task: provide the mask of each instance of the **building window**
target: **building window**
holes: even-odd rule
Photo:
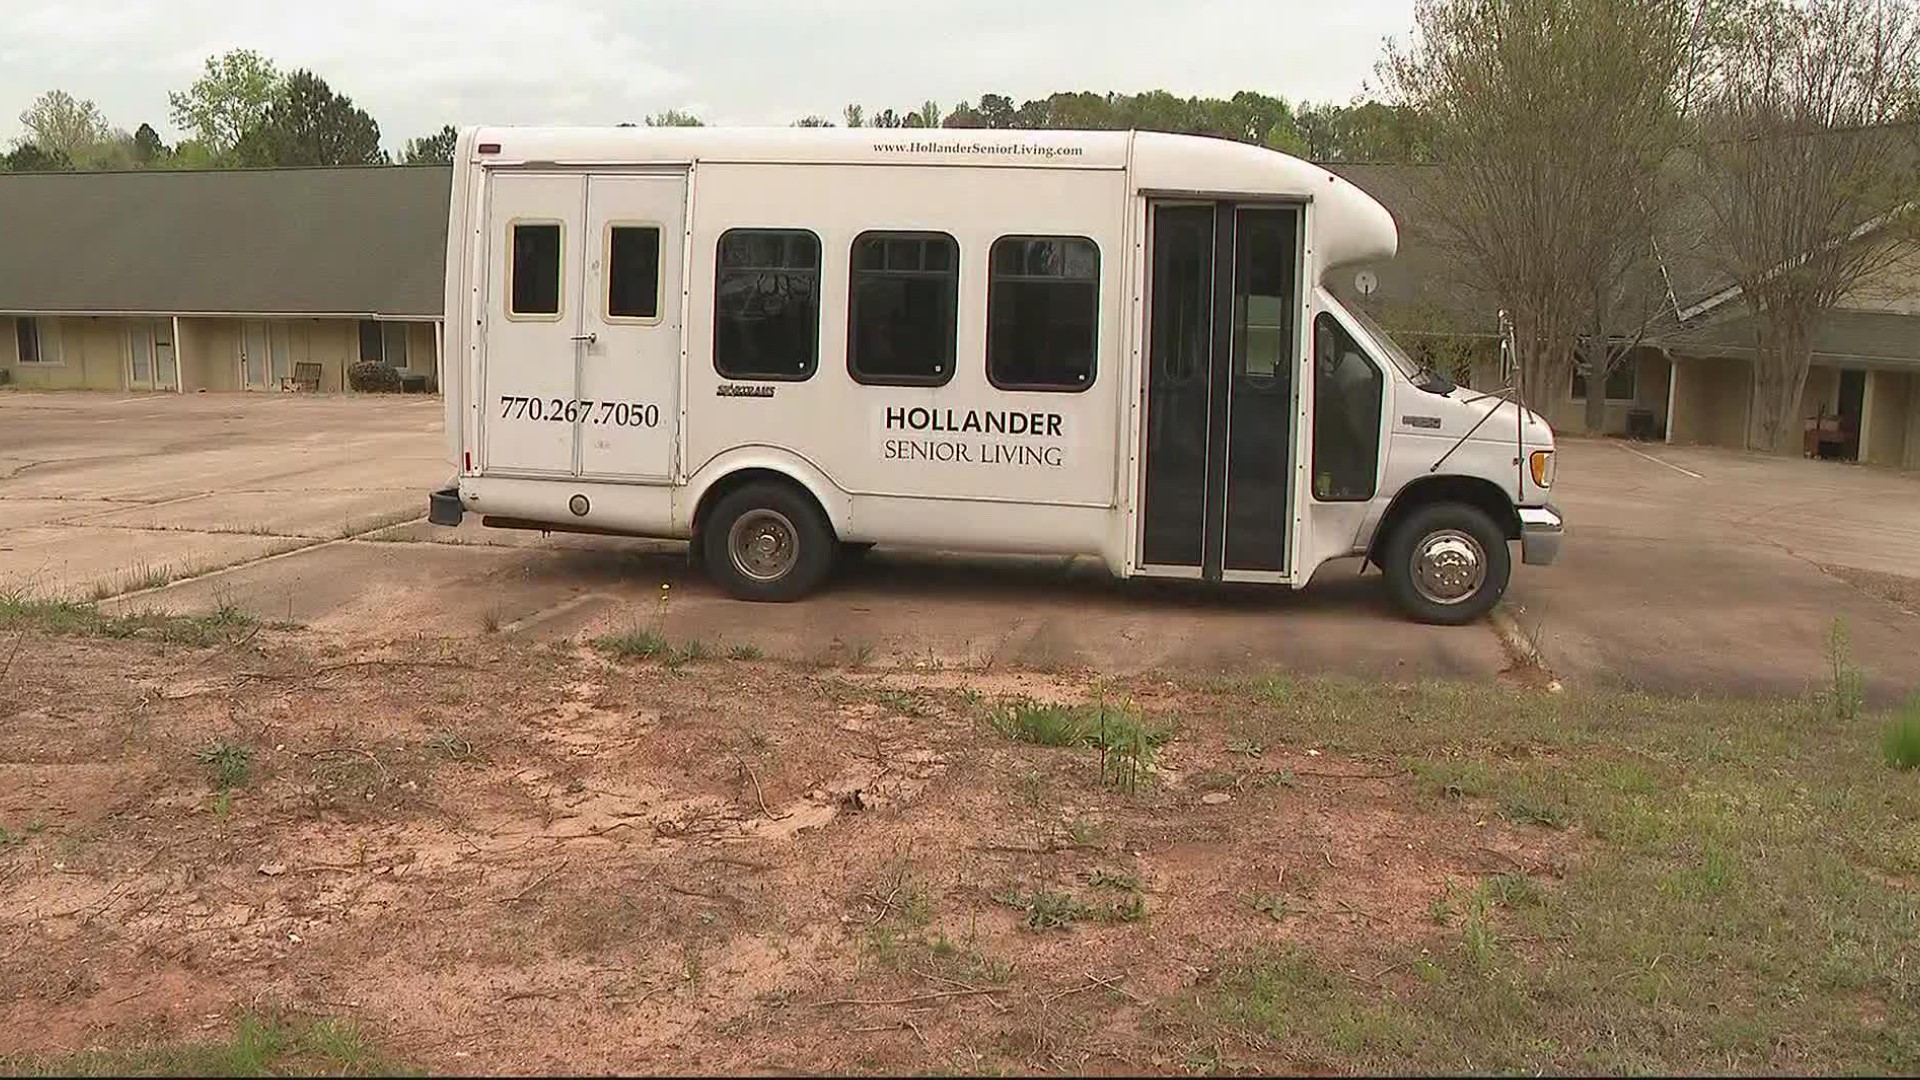
[[[541,319],[557,319],[561,310],[561,275],[562,241],[561,225],[556,222],[516,222],[511,225],[512,238],[509,274],[509,317]]]
[[[381,324],[383,337],[383,359],[387,366],[398,369],[409,368],[408,341],[409,326],[403,322],[386,322]]]
[[[856,238],[851,251],[848,371],[857,382],[874,385],[943,385],[951,379],[955,360],[959,254],[956,239],[945,233],[895,233],[867,232]]]
[[[805,230],[735,229],[723,233],[718,242],[715,295],[714,367],[721,376],[732,379],[804,380],[810,378],[817,363],[821,253],[819,237]]]
[[[656,226],[613,225],[608,228],[606,315],[611,319],[653,320],[659,316],[659,269],[660,229]]]
[[[990,383],[1002,389],[1080,392],[1092,384],[1095,374],[1098,314],[1099,250],[1091,240],[1074,237],[1002,237],[992,245],[989,262],[987,371]]]
[[[15,321],[16,343],[19,364],[34,364],[50,362],[42,355],[40,331],[37,319],[30,317],[17,317]]]
[[[1633,402],[1637,400],[1637,389],[1636,382],[1637,364],[1634,357],[1630,356],[1621,361],[1608,375],[1605,384],[1606,400],[1613,402]],[[1587,381],[1577,362],[1571,380],[1571,398],[1576,401],[1584,401],[1587,396]]]
[[[397,369],[406,369],[409,365],[408,342],[408,324],[404,322],[362,320],[359,324],[359,360],[382,363]]]

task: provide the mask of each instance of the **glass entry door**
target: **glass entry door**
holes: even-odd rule
[[[1300,208],[1293,204],[1165,201],[1151,204],[1144,468],[1139,561],[1144,571],[1185,572],[1208,580],[1273,578],[1290,567],[1291,477],[1298,342]]]
[[[177,388],[178,371],[172,336],[172,319],[141,319],[130,322],[126,332],[128,360],[128,386],[136,390],[173,390]]]

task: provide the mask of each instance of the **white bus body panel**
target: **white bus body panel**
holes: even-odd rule
[[[959,549],[1094,555],[1116,572],[1198,576],[1195,570],[1141,567],[1142,424],[1148,330],[1147,209],[1153,200],[1259,201],[1298,206],[1300,212],[1290,505],[1283,569],[1223,576],[1303,584],[1322,562],[1360,551],[1399,489],[1424,475],[1490,404],[1470,405],[1465,391],[1443,398],[1418,390],[1374,348],[1385,374],[1376,496],[1368,502],[1322,503],[1311,498],[1313,320],[1329,311],[1362,343],[1370,339],[1317,284],[1339,265],[1391,257],[1397,244],[1393,220],[1379,203],[1329,171],[1286,156],[1222,140],[1127,132],[485,128],[463,131],[456,148],[450,216],[445,323],[447,436],[462,503],[483,515],[663,537],[689,537],[697,507],[713,485],[746,468],[786,475],[815,495],[841,539]],[[1099,248],[1096,378],[1080,393],[1001,390],[985,374],[989,253],[996,238],[1023,235],[1087,237]],[[863,386],[847,370],[849,259],[854,238],[864,231],[943,231],[961,250],[955,371],[941,386]],[[821,241],[816,369],[805,381],[722,379],[712,364],[718,238],[730,228],[808,229]],[[546,322],[506,317],[508,226],[515,217],[563,223],[563,312]],[[661,299],[655,320],[606,319],[606,229],[614,222],[659,224]],[[1497,417],[1446,460],[1445,472],[1488,478],[1524,504],[1546,493],[1520,488],[1513,417]],[[658,404],[659,423],[633,427],[505,418],[502,397]],[[1412,433],[1396,422],[1410,394],[1444,426]],[[974,426],[985,413],[1025,415],[1018,434],[983,434]],[[1521,432],[1525,444],[1551,446],[1551,433],[1535,421]]]

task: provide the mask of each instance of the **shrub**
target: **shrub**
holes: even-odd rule
[[[401,376],[395,369],[379,361],[362,360],[353,364],[348,368],[347,375],[349,387],[356,392],[398,393],[401,389]]]
[[[1916,693],[1895,717],[1890,720],[1883,736],[1882,751],[1886,763],[1894,768],[1905,769],[1920,769],[1920,693]]]

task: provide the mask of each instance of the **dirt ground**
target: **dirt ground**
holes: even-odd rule
[[[1428,914],[1457,884],[1516,869],[1549,880],[1577,855],[1577,838],[1418,795],[1402,770],[1251,725],[1242,700],[1164,681],[985,670],[867,671],[726,658],[617,659],[577,642],[531,643],[498,636],[352,651],[314,631],[262,627],[212,646],[22,634],[0,688],[0,968],[0,1058],[208,1037],[250,1011],[346,1018],[407,1066],[442,1072],[1178,1071],[1192,1066],[1329,1069],[1283,1040],[1222,1048],[1182,1010],[1219,975],[1223,948],[1310,946],[1317,961],[1380,994],[1415,978],[1406,961],[1442,932]],[[1093,753],[1003,738],[988,721],[1002,701],[1025,698],[1073,703],[1122,698],[1178,735],[1161,749],[1153,781],[1129,792],[1104,778]]]

